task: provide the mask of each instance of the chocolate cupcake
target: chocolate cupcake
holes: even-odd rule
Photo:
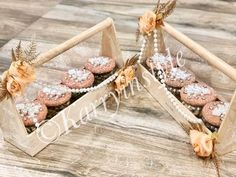
[[[193,115],[199,116],[201,112],[203,106],[210,102],[215,101],[217,97],[216,98],[216,94],[213,88],[210,87],[204,83],[193,83],[183,87],[180,91],[180,95],[182,103],[191,111],[195,114]]]
[[[24,124],[27,128],[27,132],[29,133],[33,131],[33,130],[37,128],[34,126],[38,126],[40,122],[41,122],[46,118],[48,111],[46,105],[38,101],[33,101],[29,102],[25,102],[16,104],[16,108],[22,118]]]
[[[60,111],[69,105],[72,94],[70,91],[68,91],[69,88],[63,85],[59,84],[60,85],[56,85],[48,86],[39,91],[37,99],[39,100],[47,106],[48,108],[49,113],[48,114],[48,118],[50,118],[54,116]]]
[[[94,75],[89,70],[83,69],[69,69],[65,74],[65,75],[62,80],[62,84],[63,84],[70,88],[75,89],[87,88],[92,86],[94,82]]]
[[[96,56],[98,57],[93,57],[88,59],[87,63],[85,64],[85,68],[93,73],[94,73],[95,77],[96,84],[98,84],[109,77],[111,75],[115,72],[116,63],[114,59],[108,57],[102,56]]]
[[[224,102],[220,101],[215,101],[213,102],[208,103],[203,107],[202,112],[202,117],[203,121],[208,128],[212,131],[217,131],[221,124],[224,117],[225,117],[226,113],[229,108],[229,103]]]
[[[195,75],[190,71],[184,68],[180,68],[176,67],[177,68],[171,68],[171,69],[166,71],[165,73],[166,75],[165,82],[167,86],[168,90],[178,97],[180,94],[180,90],[181,88],[194,82],[195,82]]]

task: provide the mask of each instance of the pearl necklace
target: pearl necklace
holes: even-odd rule
[[[200,119],[198,119],[194,120],[190,117],[179,107],[175,97],[174,96],[167,88],[165,82],[165,78],[164,74],[160,69],[157,74],[160,79],[160,83],[164,86],[164,90],[167,98],[171,100],[170,101],[179,113],[189,122],[196,124],[203,124],[203,121]],[[154,54],[158,54],[158,43],[157,34],[158,32],[156,28],[153,32],[153,40]],[[138,63],[142,63],[141,62],[144,57],[144,52],[146,47],[147,41],[148,40],[144,37],[141,49],[140,50],[139,56]]]
[[[83,93],[87,92],[94,91],[103,87],[114,81],[117,78],[118,74],[119,73],[116,73],[112,75],[105,80],[101,83],[99,85],[88,88],[75,89],[71,89],[67,87],[65,88],[66,90],[66,92],[79,93]],[[34,84],[38,85],[40,87],[48,87],[48,84],[47,84],[43,82],[39,81]],[[40,124],[41,123],[38,123],[35,119],[34,121],[36,128],[39,128]]]
[[[164,87],[164,90],[167,97],[179,113],[189,122],[196,124],[201,124],[204,122],[200,119],[193,119],[186,114],[185,111],[182,110],[179,106],[177,101],[176,100],[176,99],[172,93],[168,90],[166,86],[165,81],[164,79],[161,79],[161,83]],[[161,72],[159,73],[157,74],[159,74],[159,78],[164,78],[163,73]]]
[[[86,88],[76,89],[72,89],[67,87],[65,88],[66,92],[79,93],[84,93],[92,91],[94,91],[103,87],[114,81],[117,78],[118,74],[119,73],[116,73],[112,75],[105,80],[103,82],[98,85],[92,87]],[[40,82],[35,83],[41,87],[42,85],[43,87],[48,86],[46,83],[42,82],[38,81]]]
[[[147,38],[146,35],[143,39],[142,47],[141,47],[139,55],[138,63],[141,63],[142,59],[143,59],[145,50],[147,46],[146,47],[147,42]],[[154,54],[158,54],[158,41],[157,36],[158,38],[157,34],[158,32],[156,28],[154,31],[153,38],[154,36]]]
[[[92,87],[86,88],[76,89],[72,89],[68,88],[68,92],[77,93],[83,93],[87,92],[94,91],[103,87],[114,81],[117,77],[118,75],[118,73],[116,73],[112,75],[105,80],[101,83],[98,85]]]

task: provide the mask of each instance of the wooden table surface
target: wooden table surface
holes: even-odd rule
[[[0,145],[0,177],[39,177],[43,176],[58,177],[97,176],[148,177],[216,177],[216,172],[212,163],[207,163],[196,157],[189,143],[189,138],[182,129],[166,111],[143,89],[128,99],[122,98],[119,113],[112,117],[116,106],[112,100],[108,100],[109,107],[108,112],[104,112],[103,106],[98,108],[98,116],[87,124],[80,127],[61,137],[35,157],[30,157],[11,145],[1,140]],[[139,48],[135,41],[135,31],[137,27],[137,19],[145,10],[153,7],[155,2],[151,0],[112,0],[108,1],[102,0],[55,0],[45,1],[41,0],[36,2],[32,0],[14,0],[6,1],[0,0],[0,42],[2,47],[0,51],[0,71],[2,72],[7,69],[10,63],[10,49],[15,46],[18,40],[29,40],[34,33],[39,44],[39,50],[45,50],[45,46],[49,47],[62,42],[68,39],[108,17],[112,17],[115,21],[122,50],[125,57],[137,52]],[[218,56],[236,68],[236,0],[178,0],[178,7],[173,14],[167,21]],[[230,96],[236,85],[218,72],[211,72],[208,76],[204,72],[209,69],[208,65],[199,61],[190,61],[192,69],[196,71],[200,78],[204,79],[226,96]],[[221,157],[221,174],[225,177],[236,177],[236,151]]]

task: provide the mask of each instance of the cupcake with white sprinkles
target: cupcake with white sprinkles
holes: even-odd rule
[[[107,78],[115,72],[116,63],[114,59],[109,57],[101,56],[95,56],[97,57],[92,57],[88,59],[87,63],[85,64],[85,68],[90,71],[95,75],[95,80],[97,84],[101,82]]]
[[[79,90],[83,88],[87,88],[92,87],[95,79],[93,73],[88,70],[84,69],[78,69],[74,68],[76,69],[71,69],[67,71],[64,75],[63,79],[62,80],[62,84],[67,86],[68,87],[72,89],[77,89]],[[76,100],[84,94],[81,93],[73,93],[72,96],[72,101],[74,101]]]
[[[53,85],[45,87],[40,91],[39,90],[37,99],[39,100],[47,106],[50,113],[53,112],[53,115],[57,113],[59,111],[63,109],[69,105],[72,94],[69,90],[69,88],[63,85],[59,84],[60,85]],[[50,115],[49,117],[51,117]]]
[[[191,111],[197,116],[199,116],[204,105],[205,105],[210,102],[214,101],[217,99],[216,94],[213,88],[209,87],[207,84],[203,83],[193,83],[183,87],[180,92],[180,95],[182,103]]]
[[[229,103],[227,102],[219,101],[216,101],[208,103],[203,107],[202,113],[202,117],[203,121],[208,128],[212,131],[217,131],[221,124],[229,108]]]
[[[152,69],[155,69],[160,70],[158,69],[166,70],[171,68],[177,66],[177,61],[176,59],[171,57],[172,56],[167,56],[163,54],[157,54],[159,53],[155,54],[151,57],[146,60],[146,63],[148,67]]]
[[[30,132],[32,131],[28,128],[34,126],[38,126],[40,122],[41,122],[46,118],[48,111],[46,105],[38,101],[33,101],[29,102],[24,102],[16,104],[16,108],[22,119],[24,124],[27,128],[28,132]]]
[[[162,80],[163,72],[177,66],[177,61],[176,59],[171,57],[172,56],[167,56],[163,54],[159,53],[157,53],[152,56],[152,57],[146,59],[146,65],[147,65],[150,72],[160,81]]]
[[[195,82],[196,79],[194,74],[190,71],[184,68],[180,68],[176,67],[166,71],[166,75],[165,82],[169,91],[173,93],[175,96],[179,96],[180,92],[180,89],[185,86],[194,82]]]
[[[64,78],[62,79],[62,83],[70,88],[75,89],[87,88],[92,86],[94,82],[94,75],[89,70],[83,69],[69,69],[65,74]]]

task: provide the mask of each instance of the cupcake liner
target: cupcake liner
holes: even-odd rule
[[[153,69],[153,72],[152,69],[149,68],[148,70],[149,70],[149,71],[151,74],[154,74],[155,78],[160,82],[161,82],[162,78],[160,78],[160,74],[157,74],[161,72],[161,75],[163,75],[164,72],[163,72],[163,70],[160,70],[160,69]],[[154,72],[154,73],[153,73]]]
[[[52,118],[56,115],[58,114],[56,113],[58,113],[62,110],[69,106],[71,103],[70,99],[69,101],[62,105],[55,107],[48,107],[48,110],[47,119],[51,119]]]
[[[115,69],[110,72],[102,74],[94,74],[95,78],[95,80],[94,85],[98,85],[112,75],[116,72],[116,69]]]
[[[167,89],[175,96],[179,99],[180,99],[180,88],[178,88],[167,86]]]
[[[203,122],[208,129],[213,132],[217,132],[218,131],[218,127],[216,127],[213,125],[212,125],[209,123],[202,117]]]
[[[71,96],[70,104],[71,104],[83,96],[85,93],[72,93],[72,98]]]
[[[203,107],[197,106],[195,106],[188,104],[187,103],[183,101],[182,104],[196,116],[199,117],[201,117],[201,112]]]
[[[29,126],[31,127],[26,127],[26,130],[28,134],[32,133],[33,132],[37,129],[36,126]]]

